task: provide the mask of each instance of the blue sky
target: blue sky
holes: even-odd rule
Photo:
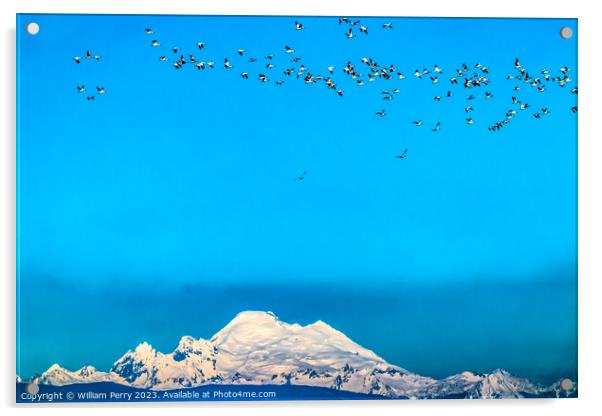
[[[569,110],[577,101],[570,89],[577,84],[577,39],[562,40],[557,32],[566,24],[577,32],[576,20],[432,19],[360,18],[370,33],[346,40],[336,18],[206,17],[21,15],[18,23],[19,87],[19,268],[20,306],[18,372],[25,376],[42,371],[56,361],[72,369],[88,363],[105,369],[123,352],[143,339],[164,350],[172,349],[181,335],[209,337],[239,311],[248,308],[272,310],[283,319],[307,323],[321,318],[397,365],[428,375],[443,376],[462,370],[487,371],[501,366],[521,375],[547,380],[576,374],[576,115]],[[507,79],[517,57],[534,77],[545,67],[555,76],[566,65],[573,82],[563,89],[550,83],[545,93]],[[394,63],[407,79],[379,80],[359,88],[341,70],[349,60],[366,76],[361,57],[371,57],[384,67]],[[491,85],[467,92],[447,81],[461,64],[489,66]],[[283,69],[302,64],[315,74],[327,75],[327,66],[335,65],[333,79],[344,92],[342,99],[322,83],[310,85],[282,74]],[[216,61],[215,70],[173,69],[173,45],[203,61]],[[504,117],[514,95],[532,105],[499,132],[490,133],[486,126]],[[444,71],[439,84],[413,77],[414,70],[438,64]],[[90,103],[75,88],[82,83],[89,92],[102,85],[107,93]],[[33,18],[41,25],[40,35],[27,37],[21,29]],[[71,58],[88,50],[102,58],[75,64]],[[382,101],[381,90],[401,89],[391,102]],[[475,125],[466,125],[465,106],[473,105]],[[546,106],[552,113],[538,120],[531,115]],[[455,96],[436,103],[433,98],[450,90]],[[267,54],[274,54],[274,69],[265,68]],[[303,182],[291,179],[305,170],[309,171]],[[227,56],[234,67],[226,71],[221,65]],[[260,71],[271,79],[265,84],[256,79]],[[305,30],[295,31],[293,20],[301,20]],[[406,160],[393,158],[408,147]],[[384,108],[388,116],[379,119],[374,113]],[[200,40],[208,45],[202,52],[195,47]],[[296,50],[292,55],[284,54],[285,44]],[[301,63],[290,63],[291,56],[303,57]],[[379,27],[393,21],[393,31]],[[441,132],[430,131],[440,121]],[[485,90],[495,97],[484,101]],[[238,76],[249,71],[249,81]],[[478,99],[466,101],[472,91]],[[157,38],[161,47],[149,46]]]

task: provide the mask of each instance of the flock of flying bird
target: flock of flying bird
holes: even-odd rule
[[[495,97],[487,88],[490,82],[488,66],[479,63],[470,66],[463,64],[451,71],[451,75],[444,81],[444,70],[436,64],[431,68],[416,69],[413,74],[413,78],[428,81],[433,85],[440,85],[448,81],[449,88],[446,93],[435,95],[432,99],[438,103],[460,93],[454,91],[461,87],[466,95],[465,118],[466,125],[475,125],[473,101],[481,98],[489,101]],[[519,92],[523,87],[533,89],[542,94],[551,86],[565,87],[573,81],[568,73],[572,70],[567,67],[560,68],[559,73],[555,75],[543,68],[536,77],[524,67],[517,58],[514,63],[514,72],[507,75],[506,79],[513,82],[514,95],[508,109],[503,116],[488,126],[490,132],[498,131],[511,122],[518,113],[531,108],[530,104],[518,98]],[[373,58],[363,57],[357,66],[348,60],[342,69],[342,74],[358,87],[364,86],[366,82],[397,80],[403,80],[407,77],[394,65],[380,65]],[[185,52],[178,46],[168,48],[169,52],[159,55],[159,61],[164,62],[172,61],[173,69],[180,70],[186,66],[195,68],[199,71],[210,70],[221,67],[225,70],[233,70],[236,62],[227,57],[219,64],[212,60],[195,56],[204,56],[205,42],[197,41],[194,54],[189,51]],[[294,77],[308,84],[322,83],[340,97],[344,97],[344,92],[335,78],[335,65],[326,67],[327,75],[322,75],[311,71],[303,64],[302,59],[290,45],[284,45],[283,53],[290,58],[291,64],[282,69],[281,74],[288,78]],[[266,69],[258,69],[255,76],[259,82],[266,83],[270,81],[276,67],[273,53],[263,57],[263,63],[257,57],[249,56],[245,61],[256,66],[262,66]],[[369,28],[358,20],[342,17],[337,20],[339,25],[344,27],[343,34],[345,38],[352,39],[357,36],[368,36]],[[396,87],[381,91],[382,101],[391,102],[402,90]],[[77,65],[86,60],[100,60],[100,56],[93,55],[87,50],[85,57],[75,56],[74,61]],[[161,44],[154,36],[153,28],[146,28],[145,33],[151,37],[150,46],[154,48],[160,48]],[[536,120],[547,116],[552,112],[545,107],[531,113]],[[248,56],[247,50],[241,48],[236,51],[237,59]],[[393,30],[393,23],[384,23],[380,25],[380,30]],[[301,22],[294,20],[294,29],[299,32],[305,29]],[[247,70],[240,72],[240,77],[246,80],[251,79],[251,73]],[[441,121],[436,121],[431,132],[438,133],[441,129]],[[387,117],[386,108],[374,112],[377,117]],[[421,119],[410,122],[417,127],[421,127],[425,124]],[[285,83],[285,78],[277,78],[274,82],[278,87]],[[77,93],[86,93],[85,85],[77,85]],[[407,148],[395,158],[403,159],[407,158]],[[306,177],[307,170],[293,179],[301,181]],[[104,87],[96,86],[97,95],[102,95],[105,91]],[[578,87],[572,87],[570,92],[578,95]],[[577,113],[577,105],[570,108],[570,112]],[[95,99],[95,95],[86,95],[90,102]],[[360,65],[366,74],[361,73]]]
[[[98,55],[94,55],[88,50],[85,55],[81,56],[74,56],[73,61],[78,65],[86,61],[100,61],[101,57]],[[86,93],[87,91],[85,85],[77,85],[76,87],[78,94],[85,94],[88,101],[93,101],[96,99],[96,95],[87,94]],[[96,86],[96,94],[99,95],[105,95],[105,88],[101,86]]]

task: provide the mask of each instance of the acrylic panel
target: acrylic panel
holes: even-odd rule
[[[577,397],[577,19],[549,19],[254,16],[71,15],[25,14],[17,15],[17,402],[431,399]]]

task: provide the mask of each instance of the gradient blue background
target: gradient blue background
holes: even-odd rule
[[[18,20],[18,254],[18,374],[24,377],[43,371],[56,361],[72,370],[89,363],[105,370],[128,349],[145,340],[164,352],[173,349],[183,334],[208,338],[242,309],[273,310],[282,320],[309,323],[320,318],[393,363],[425,375],[441,377],[465,370],[489,371],[499,367],[543,383],[577,375],[576,116],[568,109],[577,102],[569,88],[577,85],[577,39],[561,40],[558,29],[568,24],[577,32],[576,19],[411,19],[361,18],[371,34],[346,40],[336,18],[300,18],[306,29],[295,32],[292,17],[206,17],[21,15]],[[521,82],[522,91],[511,91],[516,82],[506,81],[517,56],[533,76],[545,67],[557,76],[559,68],[568,64],[573,83],[564,89],[550,84],[543,95]],[[341,72],[348,59],[365,75],[364,55],[383,65],[395,64],[408,78],[357,86]],[[284,68],[293,67],[283,45],[291,45],[312,73],[327,75],[326,67],[336,65],[334,80],[346,93],[342,99],[322,83],[309,85],[281,74]],[[463,62],[471,66],[478,62],[490,67],[491,86],[473,90],[480,98],[469,103],[461,85],[451,87],[447,80]],[[172,45],[216,65],[215,70],[173,69]],[[489,133],[486,126],[502,118],[511,105],[512,94],[533,105],[499,132]],[[443,67],[440,86],[412,77],[415,68]],[[104,85],[107,94],[90,103],[74,87]],[[90,50],[103,59],[75,65],[71,59]],[[31,19],[41,24],[40,35],[28,36],[22,30]],[[392,102],[382,101],[381,90],[402,89]],[[474,105],[474,126],[465,125],[465,105]],[[530,114],[545,106],[553,113],[537,121]],[[276,69],[266,70],[263,56],[273,52]],[[455,97],[436,103],[432,98],[452,89]],[[403,162],[392,157],[407,147],[410,155]],[[291,180],[306,168],[309,173],[303,182]],[[378,119],[373,113],[385,107],[389,116]],[[229,71],[221,67],[226,56],[235,67]],[[257,82],[259,71],[268,75],[270,83]],[[379,27],[386,20],[394,23],[393,31]],[[200,53],[195,44],[202,39],[208,46]],[[491,101],[482,99],[485,89],[495,94]],[[426,124],[419,129],[410,123],[419,118]],[[236,54],[238,47],[248,50],[243,59]],[[249,71],[251,80],[240,79],[241,71]],[[158,62],[161,53],[170,57],[169,63]],[[439,134],[430,130],[440,120]],[[156,37],[162,47],[149,46]]]

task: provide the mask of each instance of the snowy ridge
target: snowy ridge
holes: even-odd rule
[[[37,382],[42,384],[63,385],[82,383],[107,382],[112,382],[120,384],[125,384],[124,380],[116,373],[110,372],[109,373],[96,370],[93,366],[85,366],[78,370],[73,372],[63,368],[57,364],[54,364],[40,376],[36,378]]]
[[[136,387],[157,390],[168,390],[195,387],[210,384],[251,384],[255,385],[284,384],[322,387],[394,398],[408,398],[417,399],[455,397],[478,398],[512,398],[559,395],[558,383],[548,387],[538,386],[499,369],[489,374],[481,375],[465,372],[439,380],[418,375],[388,363],[373,352],[355,343],[345,335],[321,321],[304,326],[282,322],[271,312],[248,311],[240,313],[209,340],[198,339],[188,336],[182,338],[173,352],[167,354],[157,351],[146,342],[127,352],[115,362],[109,372],[102,372],[89,365],[73,373],[55,364],[35,380],[39,383],[60,386],[79,383],[110,382]]]

